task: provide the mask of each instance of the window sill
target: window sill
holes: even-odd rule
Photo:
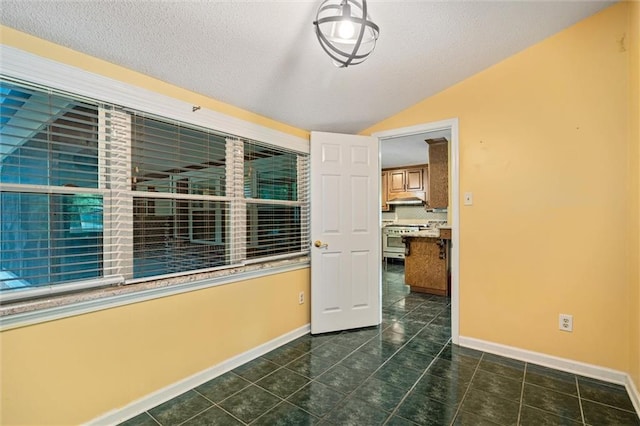
[[[43,299],[4,304],[0,306],[0,331],[17,328],[44,322],[154,299],[222,285],[231,284],[238,281],[276,274],[309,267],[310,259],[307,255],[293,258],[253,264],[209,272],[156,280],[151,280],[139,283],[98,289]]]

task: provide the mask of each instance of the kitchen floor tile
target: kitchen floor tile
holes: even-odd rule
[[[478,389],[499,397],[519,402],[522,395],[522,388],[523,382],[518,380],[511,379],[507,377],[494,374],[481,370],[477,370],[471,382],[471,388]]]
[[[485,354],[482,358],[479,364],[479,369],[510,378],[518,380],[522,380],[524,376],[524,371],[525,363],[521,361],[511,359],[504,357],[491,354]]]
[[[158,426],[158,422],[155,421],[148,413],[144,412],[120,424],[122,426]]]
[[[521,409],[520,418],[520,426],[555,426],[559,425],[574,426],[582,425],[582,422],[575,421],[532,407],[525,405],[523,405]]]
[[[325,372],[334,365],[331,361],[308,353],[293,361],[284,367],[299,374],[312,379],[317,377]]]
[[[405,390],[409,390],[422,375],[422,371],[409,368],[390,360],[375,373],[373,377],[392,385]]]
[[[173,425],[181,423],[212,406],[213,404],[201,395],[193,390],[190,390],[172,399],[149,410],[149,414],[162,425]]]
[[[320,419],[305,411],[287,402],[283,402],[250,424],[257,426],[295,426],[312,425],[318,423]]]
[[[456,405],[461,402],[469,387],[469,383],[464,381],[459,381],[455,379],[449,379],[436,376],[429,374],[425,374],[417,383],[413,391],[431,399],[437,400],[448,405]]]
[[[478,416],[495,423],[507,426],[517,424],[519,409],[519,403],[514,401],[504,399],[480,390],[474,389],[470,389],[461,405],[461,410]]]
[[[399,388],[381,380],[374,378],[370,378],[355,390],[352,395],[357,398],[380,408],[386,411],[393,411],[406,393],[406,390]]]
[[[523,404],[530,406],[576,421],[582,421],[580,403],[577,397],[572,396],[534,385],[525,384],[523,399]]]
[[[206,426],[210,425],[231,426],[237,426],[245,424],[218,407],[212,407],[181,424],[185,426]]]
[[[411,392],[398,409],[397,414],[402,417],[420,425],[427,425],[431,426],[444,425],[449,425],[453,419],[457,410],[457,406],[448,405],[438,401],[427,398],[419,392]]]
[[[527,364],[525,378],[525,382],[575,396],[578,396],[576,375],[564,372],[533,364]]]
[[[352,391],[365,381],[369,374],[354,370],[348,368],[340,365],[336,365],[323,374],[319,376],[316,380],[321,383],[325,384],[339,391],[349,393]]]
[[[581,398],[627,410],[634,410],[633,405],[624,386],[608,383],[594,379],[578,376],[578,384]]]
[[[232,372],[228,372],[201,385],[195,388],[196,391],[215,403],[217,403],[223,400],[237,392],[249,386],[252,383]]]
[[[252,384],[251,386],[239,392],[223,401],[219,406],[237,418],[247,423],[252,421],[279,403],[281,399],[262,389]]]
[[[499,426],[499,424],[473,414],[463,411],[459,411],[454,421],[453,426]]]
[[[232,370],[236,374],[244,378],[249,381],[254,382],[280,368],[280,366],[264,358],[260,357]]]
[[[451,361],[441,358],[436,358],[436,359],[431,366],[428,371],[431,374],[448,379],[454,379],[458,381],[466,382],[470,381],[476,369],[476,368],[468,364],[460,362]]]
[[[326,415],[320,424],[325,425],[364,425],[371,426],[384,424],[389,414],[381,409],[356,398],[349,398],[341,403],[338,407],[334,408],[330,413]]]
[[[300,389],[309,382],[309,379],[285,368],[276,371],[257,382],[255,384],[282,398],[286,398]]]
[[[346,397],[346,395],[328,386],[318,382],[312,382],[307,385],[289,397],[288,401],[310,413],[320,417],[324,416],[328,412],[332,409],[341,401]]]
[[[594,402],[583,400],[582,405],[584,413],[584,419],[586,424],[591,426],[608,425],[613,425],[636,426],[640,425],[640,421],[636,413],[609,406]]]

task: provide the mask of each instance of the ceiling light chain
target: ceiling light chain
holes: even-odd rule
[[[335,65],[339,67],[346,67],[362,63],[374,50],[379,34],[379,27],[371,21],[368,12],[366,0],[324,0],[319,7],[314,23],[316,35],[322,48],[332,59]]]

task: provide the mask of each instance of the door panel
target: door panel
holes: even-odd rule
[[[313,245],[311,253],[311,333],[320,333],[376,325],[381,322],[380,297],[381,293],[379,205],[379,167],[378,142],[376,138],[315,132],[311,133],[311,227],[312,239],[319,242],[319,247]]]
[[[405,173],[403,169],[399,171],[395,171],[389,172],[389,192],[405,192]]]
[[[407,191],[424,191],[423,178],[423,169],[414,169],[412,170],[407,170],[406,176],[407,184]]]

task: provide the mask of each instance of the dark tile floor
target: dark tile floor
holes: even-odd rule
[[[448,298],[410,293],[405,288],[402,264],[390,264],[383,277],[383,322],[380,327],[316,336],[306,335],[158,406],[127,421],[122,425],[304,425],[308,424],[331,425],[535,425],[640,425],[639,420],[624,387],[450,344],[450,302]]]

